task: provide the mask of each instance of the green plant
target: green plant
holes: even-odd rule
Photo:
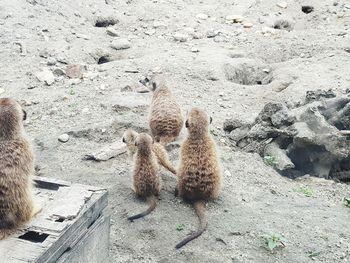
[[[272,253],[274,252],[276,248],[283,247],[281,248],[285,247],[285,245],[284,243],[288,241],[281,235],[275,233],[271,235],[266,235],[264,236],[266,245],[268,250]]]
[[[176,229],[178,231],[180,231],[184,230],[185,227],[184,224],[177,224]]]
[[[298,189],[296,189],[296,192],[302,193],[303,194],[307,197],[311,197],[313,194],[313,190],[307,187],[302,187]]]
[[[319,255],[320,255],[321,252],[319,251],[308,251],[307,253],[308,257],[313,258]]]
[[[69,93],[71,95],[75,95],[75,92],[72,88]]]
[[[274,167],[279,163],[276,160],[276,158],[274,156],[266,155],[263,159],[265,163],[266,164],[270,166]]]
[[[344,199],[344,205],[349,208],[350,208],[350,196],[346,197]]]

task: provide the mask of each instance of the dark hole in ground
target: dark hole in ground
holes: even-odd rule
[[[343,160],[334,164],[331,169],[330,174],[330,178],[335,178],[341,181],[348,182],[350,182],[350,158],[347,158]]]
[[[111,57],[106,56],[102,56],[98,59],[97,64],[102,64],[107,63],[113,61],[109,58]]]
[[[64,222],[66,220],[63,218],[59,218],[54,221],[56,222]]]
[[[289,21],[284,19],[280,19],[276,21],[275,22],[273,27],[274,29],[290,31],[293,29],[292,23]]]
[[[272,71],[268,65],[263,65],[257,64],[253,62],[242,62],[244,63],[231,64],[229,63],[224,65],[224,72],[227,80],[238,84],[245,85],[266,85],[272,82],[273,78]]]
[[[95,22],[95,27],[106,27],[117,24],[118,22],[118,20],[113,18],[98,18]]]
[[[313,12],[314,8],[315,7],[311,6],[305,5],[307,6],[302,6],[302,12],[308,14],[312,12]]]
[[[41,233],[33,231],[28,231],[28,232],[18,237],[21,239],[29,241],[35,243],[40,243],[44,242],[49,235],[44,233]]]
[[[44,189],[56,191],[59,190],[60,187],[66,187],[67,185],[60,184],[56,183],[50,182],[45,181],[37,180],[34,179],[34,181],[36,185],[36,187]]]

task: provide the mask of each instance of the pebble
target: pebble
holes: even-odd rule
[[[227,16],[226,17],[226,23],[239,23],[243,21],[243,16],[239,15],[229,15]]]
[[[147,35],[151,36],[155,34],[156,32],[156,30],[152,29],[145,31],[144,33]]]
[[[47,65],[50,66],[56,65],[57,61],[54,57],[49,57],[47,60]]]
[[[81,65],[75,64],[71,64],[66,67],[66,71],[65,71],[67,76],[70,78],[82,78],[82,69]]]
[[[68,142],[69,138],[69,135],[67,134],[63,134],[58,137],[58,141],[63,142],[63,143]]]
[[[199,52],[199,49],[195,47],[192,47],[191,50],[191,52],[195,53]]]
[[[1,88],[0,89],[0,94],[4,93],[5,91],[5,89]]]
[[[197,14],[196,17],[197,19],[204,20],[208,19],[209,16],[207,14],[201,13],[199,14]]]
[[[62,76],[65,75],[65,71],[63,69],[59,68],[54,68],[56,69],[52,69],[54,70],[52,71],[54,75],[58,76]]]
[[[208,30],[206,33],[206,37],[208,38],[212,38],[218,35],[218,32],[213,30]]]
[[[175,33],[173,36],[174,40],[177,41],[182,42],[186,42],[188,40],[188,36],[184,34],[179,33]]]
[[[243,25],[244,28],[249,28],[253,27],[253,23],[248,22],[244,22]]]
[[[226,170],[225,169],[224,175],[228,177],[232,176],[231,175],[230,171]]]
[[[126,39],[125,38],[121,38],[119,39],[113,40],[110,46],[113,48],[117,50],[129,49],[131,47],[131,43]]]
[[[53,74],[49,69],[46,68],[39,72],[36,72],[35,75],[39,81],[46,83],[48,85],[50,85],[54,83],[55,82],[55,78]]]
[[[287,8],[287,3],[285,2],[279,2],[281,3],[277,3],[277,6],[284,9]]]
[[[86,40],[90,40],[90,37],[84,34],[76,33],[76,37],[79,38],[85,39]]]
[[[106,31],[108,35],[115,37],[118,37],[119,35],[119,33],[112,27],[107,27]]]

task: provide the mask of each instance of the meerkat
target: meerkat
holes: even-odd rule
[[[137,196],[142,198],[146,198],[149,204],[149,208],[145,211],[141,213],[135,215],[127,218],[129,221],[133,222],[133,220],[141,218],[149,214],[155,209],[156,205],[156,200],[161,188],[161,181],[159,173],[159,167],[155,153],[152,150],[152,146],[153,140],[151,136],[145,133],[140,133],[137,137],[135,142],[135,146],[137,147],[136,153],[134,155],[133,188]]]
[[[159,164],[163,166],[166,169],[175,175],[176,175],[176,170],[170,161],[166,149],[161,144],[157,143],[153,143],[152,146],[152,150],[155,154],[157,158]],[[137,149],[135,145],[135,141],[139,133],[131,129],[129,129],[124,132],[122,140],[127,146],[130,157],[134,155]]]
[[[181,110],[179,105],[176,101],[171,91],[167,85],[163,76],[163,75],[156,73],[140,81],[141,83],[150,88],[153,92],[153,96],[150,108],[149,123],[151,133],[156,142],[160,142],[163,146],[173,141],[178,137],[183,126],[184,121]]]
[[[185,124],[185,126],[188,130],[188,136],[181,146],[180,159],[180,165],[178,171],[178,185],[175,191],[175,195],[179,195],[185,200],[193,202],[195,210],[200,222],[199,229],[195,232],[176,245],[177,250],[192,240],[198,237],[206,230],[208,222],[207,221],[205,207],[205,201],[217,198],[219,194],[221,186],[221,175],[219,161],[217,156],[216,145],[212,137],[209,132],[209,125],[212,119],[202,110],[194,107],[190,112]]]
[[[37,213],[42,209],[34,202],[32,190],[33,184],[32,177],[35,173],[34,168],[34,156],[31,144],[26,138],[23,126],[23,121],[26,117],[26,112],[21,107],[19,103],[12,99],[3,97],[0,101],[0,240],[5,238],[13,233],[17,229],[26,223]]]

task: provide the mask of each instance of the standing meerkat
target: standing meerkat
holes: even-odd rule
[[[199,229],[195,232],[176,245],[177,250],[192,240],[200,236],[206,229],[208,224],[205,211],[205,201],[211,199],[217,198],[219,194],[221,185],[221,178],[219,162],[216,150],[216,145],[209,132],[209,123],[211,123],[211,118],[202,110],[194,107],[190,112],[185,124],[185,125],[188,130],[188,136],[181,146],[181,151],[180,164],[178,172],[178,177],[179,179],[176,194],[178,194],[186,200],[194,203],[195,210],[200,222]]]
[[[2,98],[0,101],[0,239],[3,239],[10,235],[18,228],[29,221],[40,209],[38,205],[34,203],[32,189],[33,184],[32,177],[34,174],[34,156],[31,144],[26,138],[23,126],[23,121],[26,117],[26,114],[15,100],[8,98]]]
[[[143,212],[127,218],[132,222],[133,220],[144,217],[150,213],[155,209],[157,196],[159,195],[161,187],[161,181],[159,173],[159,167],[156,156],[152,150],[152,146],[153,140],[150,135],[144,133],[140,133],[137,137],[135,142],[135,146],[137,147],[136,153],[134,155],[134,159],[133,184],[135,192],[137,196],[142,198],[146,198],[149,204],[149,208]]]
[[[154,143],[153,145],[152,143],[152,150],[156,156],[159,164],[175,175],[176,175],[176,171],[174,167],[170,161],[166,150],[165,149],[162,145],[158,143]],[[134,155],[137,149],[135,145],[136,138],[140,134],[135,131],[131,129],[129,129],[124,132],[122,141],[127,145],[129,154],[132,156]]]
[[[184,121],[179,104],[176,101],[171,91],[167,86],[164,77],[160,74],[156,73],[140,81],[140,82],[151,89],[153,92],[153,96],[150,108],[149,124],[152,135],[156,142],[160,142],[161,144],[165,145],[173,141],[178,137],[183,126]]]

